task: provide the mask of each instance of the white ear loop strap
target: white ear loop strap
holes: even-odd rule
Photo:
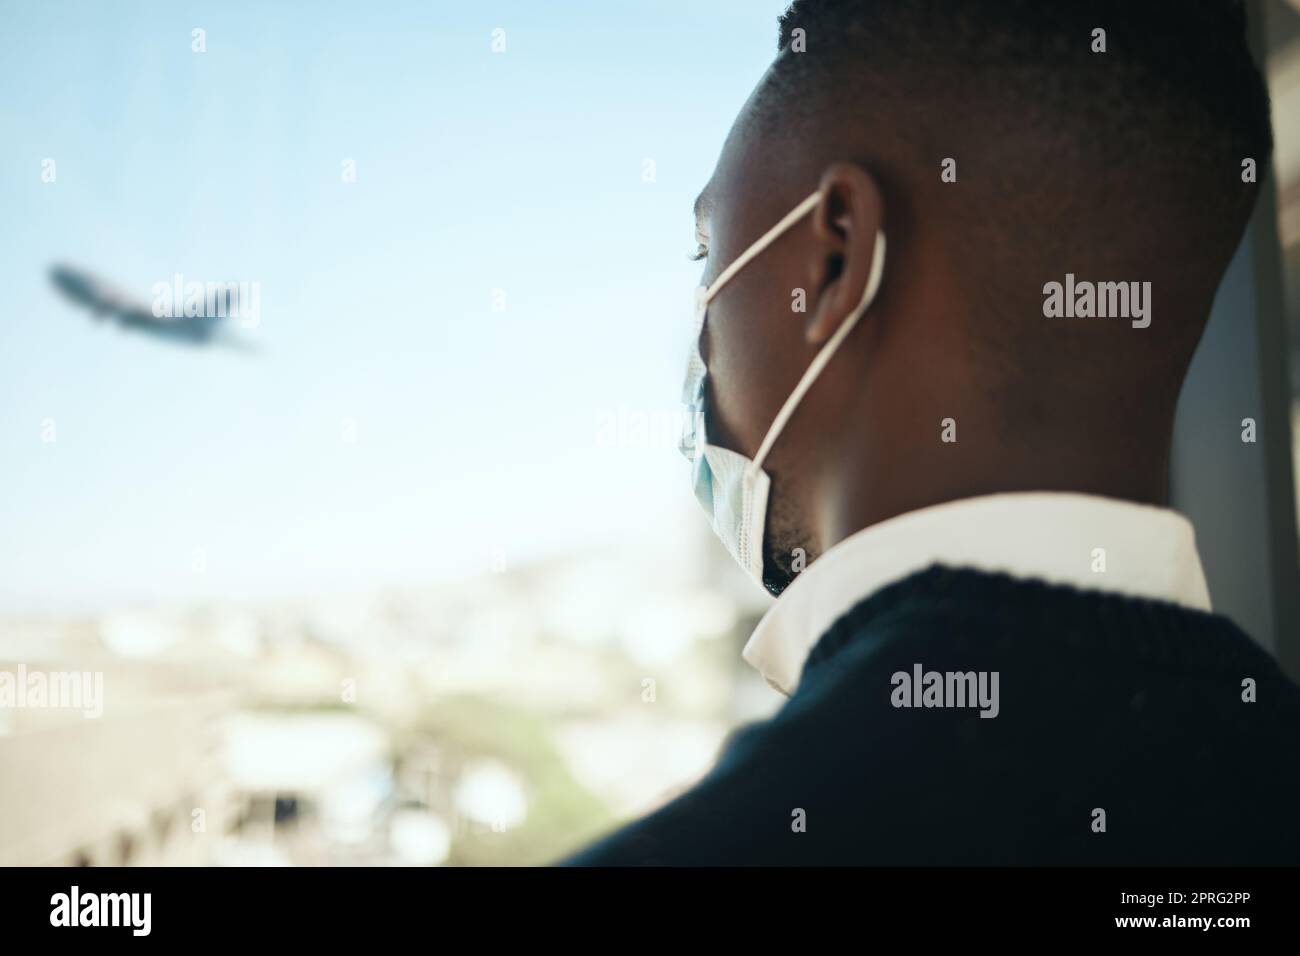
[[[727,282],[756,256],[765,250],[792,225],[814,208],[821,195],[818,191],[810,195],[756,241],[743,253],[727,267],[718,276],[705,292],[704,299],[706,303],[710,302]]]
[[[852,330],[875,296],[882,280],[885,256],[885,237],[879,229],[876,234],[872,265],[863,297],[855,311],[845,320],[815,357],[773,421],[750,467],[757,471],[800,401],[843,341]],[[728,281],[758,255],[764,251],[791,226],[814,208],[822,196],[819,189],[807,197],[722,271],[704,293],[703,302],[707,305]]]
[[[863,297],[854,311],[840,326],[814,358],[798,383],[776,416],[753,461],[752,468],[758,469],[801,400],[842,342],[853,329],[876,295],[883,276],[885,253],[885,237],[879,229],[876,234],[872,265]]]

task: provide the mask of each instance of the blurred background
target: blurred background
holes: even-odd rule
[[[1277,229],[1281,252],[1281,269],[1283,280],[1283,302],[1289,346],[1289,380],[1291,384],[1294,460],[1300,461],[1300,0],[1270,0],[1252,7],[1263,30],[1266,76],[1270,88],[1275,139],[1274,175],[1277,203]]]
[[[675,442],[697,264],[691,210],[736,112],[774,52],[780,0],[645,0],[635,3],[59,3],[0,6],[0,278],[9,300],[0,335],[0,672],[102,676],[102,715],[74,706],[0,706],[0,864],[536,864],[550,861],[690,786],[739,724],[772,712],[782,701],[738,656],[767,600],[732,565],[699,516]],[[1300,12],[1277,0],[1268,23],[1268,60],[1278,126],[1277,215],[1294,343],[1300,332]],[[257,313],[179,338],[158,332],[148,314],[156,283],[238,283]]]
[[[692,208],[734,115],[774,52],[779,1],[627,5],[506,3],[292,4],[55,3],[0,6],[0,278],[9,299],[0,333],[0,669],[103,674],[103,716],[68,707],[0,707],[0,863],[532,864],[552,860],[614,824],[668,799],[702,773],[735,724],[773,709],[780,699],[738,657],[764,602],[707,532],[678,452],[680,394],[697,276]],[[238,282],[258,293],[256,322],[230,320],[211,342],[164,339],[131,309],[179,273],[188,282]]]

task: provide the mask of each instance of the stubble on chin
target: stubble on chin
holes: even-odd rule
[[[806,569],[819,554],[812,534],[808,532],[806,524],[785,497],[773,496],[770,500],[764,538],[764,585],[773,596],[778,596],[790,585],[800,572]]]

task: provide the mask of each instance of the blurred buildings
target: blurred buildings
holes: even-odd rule
[[[477,575],[443,587],[238,608],[202,606],[130,608],[77,617],[11,617],[0,623],[0,671],[33,674],[94,673],[103,676],[102,717],[48,704],[0,707],[0,864],[534,864],[553,860],[617,822],[667,800],[708,769],[731,727],[774,707],[779,700],[738,658],[762,600],[715,549],[693,539],[679,552],[709,556],[684,562],[625,543],[598,553]]]

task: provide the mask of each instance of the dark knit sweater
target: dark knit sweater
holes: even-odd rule
[[[770,719],[738,730],[711,773],[686,794],[565,861],[571,864],[1300,864],[1300,693],[1268,654],[1226,618],[1169,604],[937,566],[874,593],[847,612],[814,646],[794,696]],[[998,672],[998,716],[981,719],[979,707],[894,706],[902,700],[922,702],[895,674],[914,675],[919,664],[923,672]],[[1242,701],[1247,678],[1255,681],[1255,703]]]

